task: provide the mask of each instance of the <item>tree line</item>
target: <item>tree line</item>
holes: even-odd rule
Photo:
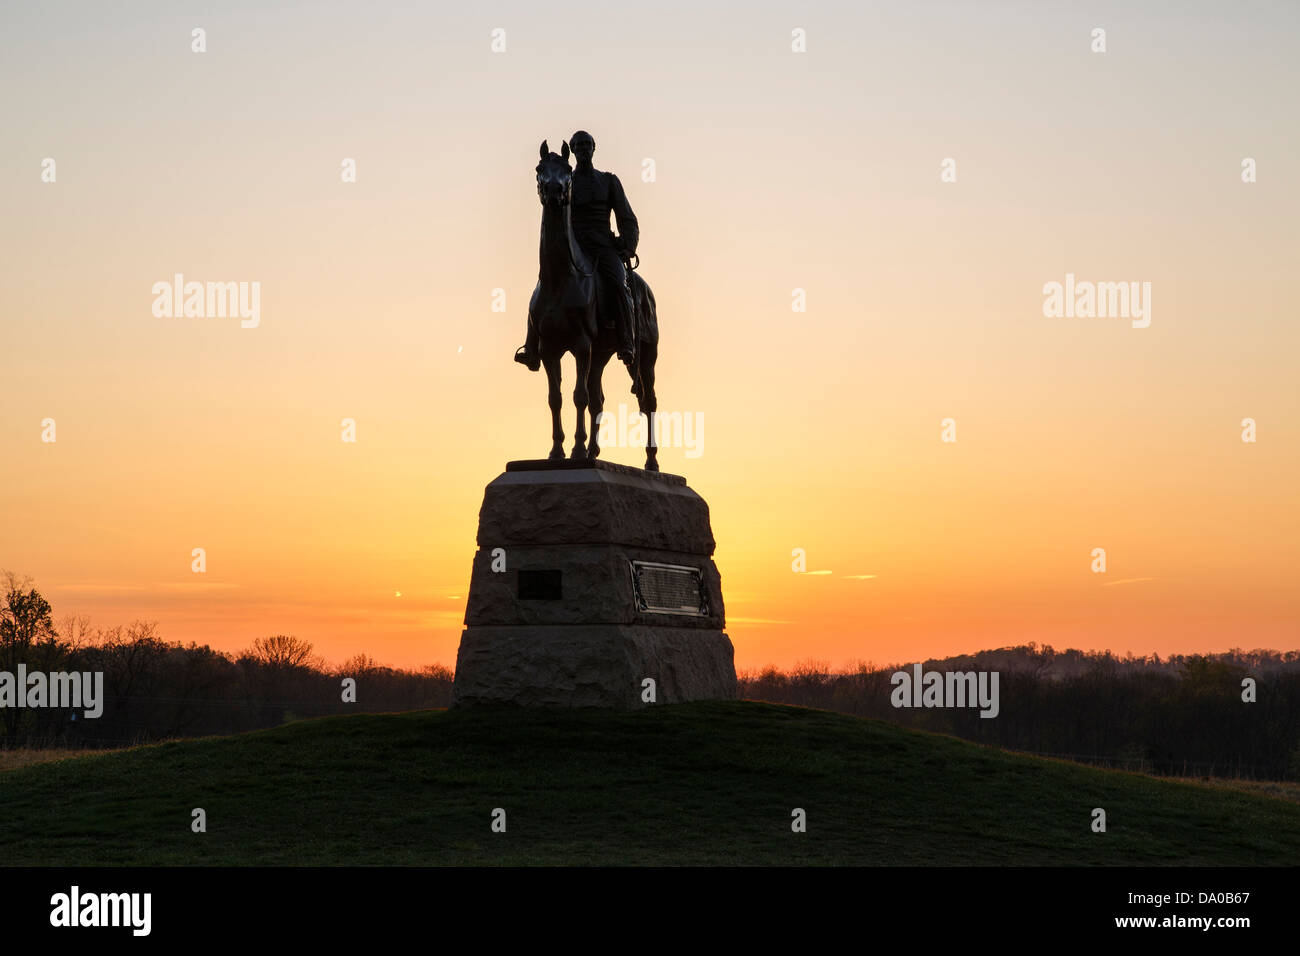
[[[883,667],[861,664],[849,672],[832,672],[826,664],[806,661],[785,672],[774,668],[739,675],[741,697],[850,713],[1013,750],[1159,774],[1300,780],[1300,651],[1236,650],[1221,654],[1138,657],[1107,652],[1059,651],[1033,643],[923,663],[923,671],[999,672],[999,712],[995,719],[980,718],[978,708],[896,708],[891,701],[894,674],[912,664]],[[1251,693],[1244,680],[1252,679],[1254,702],[1242,699]]]
[[[283,634],[260,638],[235,655],[206,646],[164,641],[155,622],[139,621],[125,627],[93,628],[85,617],[65,617],[56,626],[50,604],[26,579],[7,571],[0,575],[0,671],[15,675],[20,663],[30,672],[103,672],[104,709],[100,718],[86,719],[81,709],[0,707],[0,744],[79,747],[122,746],[177,737],[234,733],[273,726],[292,719],[343,713],[400,711],[450,706],[452,671],[436,664],[414,671],[382,666],[363,652],[335,667],[318,658],[310,641]],[[356,680],[356,703],[343,702],[342,683],[344,677]]]

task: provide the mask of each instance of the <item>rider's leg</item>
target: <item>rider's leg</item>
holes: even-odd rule
[[[618,346],[618,355],[621,361],[630,365],[635,357],[634,309],[622,260],[616,251],[611,248],[601,250],[596,264],[606,289],[608,299],[614,307]]]

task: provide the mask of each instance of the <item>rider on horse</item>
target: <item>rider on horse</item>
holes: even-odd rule
[[[616,174],[597,170],[591,165],[596,142],[590,133],[579,130],[570,138],[570,147],[577,158],[577,166],[572,180],[571,221],[574,238],[597,272],[605,297],[600,305],[607,327],[612,315],[615,319],[619,359],[633,370],[635,359],[634,308],[623,263],[634,257],[639,236],[637,221]],[[538,334],[530,315],[525,345],[515,353],[515,360],[535,371],[539,369]],[[612,210],[620,235],[612,234],[609,218]]]

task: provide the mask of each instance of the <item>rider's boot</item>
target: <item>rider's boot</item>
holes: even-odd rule
[[[540,367],[540,357],[538,351],[538,339],[530,317],[525,345],[516,351],[514,360],[524,365],[531,371],[537,371]]]

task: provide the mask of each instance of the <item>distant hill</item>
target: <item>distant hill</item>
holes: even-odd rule
[[[943,670],[973,669],[1029,672],[1045,678],[1058,680],[1077,677],[1097,671],[1113,675],[1140,672],[1183,676],[1191,666],[1219,665],[1226,671],[1239,672],[1257,677],[1300,672],[1300,651],[1280,651],[1265,649],[1244,650],[1239,647],[1226,652],[1205,654],[1175,654],[1162,658],[1158,656],[1117,655],[1110,651],[1055,650],[1052,646],[1032,642],[1025,645],[1009,646],[923,662],[925,667]]]
[[[319,718],[236,736],[177,741],[0,772],[0,856],[8,865],[185,864],[691,864],[1290,865],[1300,858],[1300,804],[1232,789],[1169,781],[1023,756],[875,721],[822,711],[743,701],[662,706],[634,713],[499,710],[435,711]],[[1092,808],[1106,809],[1108,833],[1090,832]],[[208,833],[191,833],[191,809],[206,810]],[[790,832],[793,809],[807,811],[807,833]],[[491,832],[493,809],[506,811],[506,833]]]
[[[1164,659],[1115,656],[1109,652],[1054,651],[1051,647],[1030,644],[923,662],[922,671],[999,673],[998,719],[983,719],[976,708],[898,708],[894,697],[896,672],[914,673],[914,664],[875,667],[865,664],[847,673],[835,673],[817,661],[806,661],[783,673],[773,668],[737,674],[742,698],[835,711],[1043,757],[1059,757],[1105,767],[1192,778],[1215,777],[1300,782],[1300,652],[1236,651],[1214,655],[1177,655]]]

